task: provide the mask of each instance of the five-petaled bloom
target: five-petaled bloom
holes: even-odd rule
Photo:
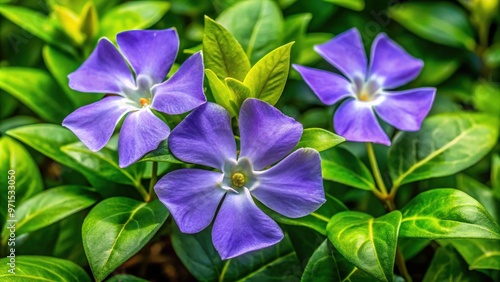
[[[403,49],[384,34],[379,34],[374,41],[371,51],[371,61],[369,67],[360,34],[357,29],[353,28],[320,45],[315,46],[315,50],[325,59],[345,75],[348,79],[330,72],[297,65],[294,66],[321,101],[329,106],[346,98],[335,113],[334,124],[336,132],[350,141],[363,142],[370,142],[390,145],[390,141],[377,120],[375,113],[386,122],[401,130],[408,131],[414,131],[419,130],[421,123],[430,110],[435,96],[435,88],[420,88],[402,91],[386,91],[406,84],[417,77],[423,66],[423,62],[411,56]]]
[[[305,216],[319,208],[325,201],[322,179],[320,157],[317,151],[310,149],[299,149],[288,155],[297,144],[302,134],[302,125],[265,102],[254,99],[247,99],[241,107],[239,117],[240,139],[240,150],[238,155],[229,113],[220,106],[210,103],[201,106],[193,112],[173,130],[169,138],[170,149],[175,156],[184,161],[217,169],[218,171],[198,169],[182,169],[171,172],[162,178],[155,187],[157,195],[170,211],[182,232],[187,233],[197,233],[204,229],[212,222],[219,204],[223,200],[213,225],[212,238],[215,248],[223,259],[227,259],[275,244],[283,238],[283,233],[278,225],[256,206],[252,196],[271,209],[285,216],[295,218]]]
[[[94,103],[78,109],[72,113],[63,121],[63,125],[73,131],[90,150],[97,151],[103,148],[108,142],[121,118],[127,115],[123,123],[118,142],[119,160],[120,167],[125,167],[135,162],[148,152],[157,148],[160,142],[168,137],[170,130],[167,124],[157,117],[153,110],[173,115],[187,112],[206,102],[203,87],[204,68],[201,53],[197,53],[187,59],[171,78],[162,83],[174,63],[179,46],[179,40],[175,29],[164,30],[135,30],[119,33],[116,38],[119,50],[106,38],[101,39],[93,52],[80,68],[69,75],[69,86],[76,91],[114,94]],[[135,77],[129,69],[129,65],[135,73]]]

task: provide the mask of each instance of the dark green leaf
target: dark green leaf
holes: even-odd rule
[[[402,208],[403,218],[400,230],[400,237],[422,238],[435,239],[458,238],[473,238],[500,239],[500,229],[493,219],[479,202],[463,192],[456,189],[435,189],[421,193]]]
[[[0,98],[2,102],[0,105],[0,119],[3,119],[11,115],[16,109],[18,105],[18,101],[13,97],[9,95],[2,91],[0,91]]]
[[[486,269],[493,269],[500,270],[500,240],[469,239],[453,239],[451,240],[445,240],[448,242],[458,251],[465,260],[469,266],[467,267],[471,270]]]
[[[494,145],[498,137],[499,129],[498,120],[486,115],[466,113],[448,113],[429,117],[423,124],[419,132],[401,132],[395,137],[389,153],[389,172],[395,186],[424,179],[450,175],[462,170],[474,164],[486,155]]]
[[[302,276],[301,281],[305,282],[314,281],[321,282],[340,281],[339,273],[336,268],[336,261],[334,256],[330,245],[328,240],[325,240],[315,251],[308,262]]]
[[[168,142],[166,141],[162,141],[164,142],[161,142],[158,148],[150,152],[143,157],[137,162],[144,162],[149,161],[160,162],[173,163],[181,164],[185,163],[175,157],[171,152],[168,147]]]
[[[375,189],[374,179],[368,169],[360,160],[347,150],[342,148],[336,147],[323,152],[321,152],[323,179],[329,180],[364,190],[370,190]]]
[[[70,261],[46,256],[16,256],[15,261],[15,275],[8,272],[10,268],[9,262],[9,258],[4,258],[0,259],[0,280],[14,282],[39,281],[54,281],[77,282],[90,282],[91,280],[85,271],[79,266]]]
[[[83,243],[88,260],[94,276],[97,281],[101,281],[125,261],[142,249],[164,223],[169,213],[163,204],[156,200],[149,203],[140,202],[129,198],[121,197],[115,197],[104,200],[93,208],[84,221],[82,228]]]
[[[116,275],[105,281],[110,282],[146,282],[149,280],[145,280],[141,278],[136,277],[132,275],[124,274],[120,274]]]
[[[463,191],[481,203],[492,217],[494,218],[497,223],[500,223],[500,202],[494,195],[493,190],[473,178],[468,176],[464,174],[458,174],[457,177],[457,188]]]
[[[405,238],[400,238],[398,245],[405,259],[405,260],[409,260],[419,253],[432,242],[428,239]]]
[[[307,147],[315,149],[320,152],[331,148],[345,141],[345,138],[337,135],[327,130],[319,128],[308,128],[303,131],[300,141],[295,148],[303,148]]]
[[[364,9],[365,5],[365,4],[364,0],[326,0],[324,1],[328,2],[347,8],[357,11],[360,11]]]

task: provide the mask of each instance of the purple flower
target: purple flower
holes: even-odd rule
[[[305,81],[324,104],[331,105],[345,99],[339,107],[335,114],[334,121],[336,132],[351,141],[362,142],[370,142],[390,145],[390,140],[380,125],[375,114],[388,123],[401,130],[410,131],[419,130],[421,123],[430,110],[435,94],[435,88],[422,88],[400,91],[387,91],[408,83],[417,77],[423,66],[423,62],[411,56],[385,34],[379,34],[374,41],[371,51],[371,61],[368,67],[366,57],[360,34],[357,29],[353,28],[320,45],[315,46],[315,50],[326,60],[333,65],[348,78],[326,71],[295,65],[293,66],[302,76]]]
[[[238,154],[232,129],[230,114],[223,108],[215,104],[208,103],[195,110],[173,130],[169,138],[169,146],[174,155],[184,161],[213,168],[218,171],[198,169],[182,169],[171,172],[162,178],[155,187],[157,195],[170,211],[182,232],[187,233],[196,233],[206,228],[212,221],[221,202],[220,208],[213,225],[212,237],[215,248],[223,259],[227,259],[275,244],[283,238],[283,233],[278,225],[255,205],[254,197],[271,209],[285,216],[295,218],[305,216],[319,208],[325,201],[322,180],[320,158],[318,152],[312,149],[299,149],[288,155],[297,144],[302,134],[302,125],[265,102],[254,99],[247,99],[242,105],[239,116],[240,138],[240,150]]]
[[[98,151],[107,144],[115,128],[122,118],[127,115],[123,123],[118,142],[119,160],[120,167],[125,167],[135,162],[148,152],[157,148],[160,142],[168,137],[170,130],[167,124],[158,117],[153,110],[173,115],[187,112],[206,102],[203,87],[204,68],[201,53],[197,53],[187,59],[174,75],[168,80],[162,83],[174,63],[179,45],[176,29],[164,30],[136,30],[119,33],[116,38],[120,51],[106,38],[101,39],[93,52],[80,68],[69,75],[69,85],[72,89],[83,92],[92,92],[114,94],[92,104],[79,108],[63,120],[63,126],[69,128],[91,151]],[[130,68],[134,71],[135,76],[131,73]]]

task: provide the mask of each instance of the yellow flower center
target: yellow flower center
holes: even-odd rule
[[[151,102],[151,98],[140,98],[139,101],[142,107],[143,107],[150,104]]]
[[[246,179],[244,175],[240,172],[234,172],[231,177],[232,185],[237,188],[240,188],[244,186],[246,182]]]

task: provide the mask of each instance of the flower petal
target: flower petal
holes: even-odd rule
[[[380,125],[373,111],[371,103],[363,102],[353,99],[343,102],[337,110],[334,117],[334,124],[336,132],[345,138],[349,141],[360,142],[368,142],[384,144],[388,146],[390,145],[390,140]]]
[[[389,38],[383,33],[376,37],[372,46],[371,55],[371,60],[369,76],[377,79],[384,89],[392,89],[403,85],[411,81],[417,77],[423,67],[423,61],[413,57],[406,52],[403,48]]]
[[[137,76],[143,75],[152,79],[152,84],[156,84],[162,82],[166,77],[176,58],[179,46],[179,41],[177,33],[175,29],[171,28],[163,30],[132,30],[119,33],[116,37],[117,43],[120,49],[134,70]]]
[[[436,90],[435,88],[420,88],[403,91],[391,92],[386,92],[381,94],[377,101],[380,100],[374,107],[375,111],[383,120],[401,130],[410,131],[415,131],[419,130],[422,122],[429,112],[432,106]]]
[[[354,96],[352,89],[351,83],[343,77],[339,75],[327,71],[296,65],[292,66],[300,73],[304,80],[323,103],[327,105],[331,105],[349,96]]]
[[[206,103],[195,110],[184,119],[172,132],[169,138],[169,147],[171,151],[175,156],[183,161],[208,166],[222,170],[226,160],[236,160],[236,146],[233,133],[231,127],[231,119],[229,114],[225,109],[218,105],[213,103]]]
[[[288,217],[294,218],[306,216],[320,207],[326,201],[323,186],[320,154],[315,150],[307,148],[297,150],[276,165],[258,175],[259,186],[252,190],[252,195],[265,205],[277,212]]]
[[[68,75],[70,88],[82,92],[110,93],[123,95],[123,88],[135,88],[135,82],[132,74],[125,60],[113,44],[107,38],[102,38],[95,49],[86,61],[74,72]]]
[[[168,209],[172,215],[180,229],[184,233],[196,233],[202,231],[210,224],[214,217],[218,206],[226,191],[219,187],[222,177],[221,172],[216,172],[198,169],[181,169],[169,173],[159,180],[155,187],[155,191],[159,199]]]
[[[118,143],[119,159],[119,166],[123,168],[130,165],[138,160],[147,153],[157,148],[161,142],[167,138],[170,132],[169,126],[159,118],[153,114],[149,108],[144,108],[139,111],[130,114],[126,117],[121,129]]]
[[[248,99],[243,102],[240,111],[239,121],[240,131],[240,139],[241,149],[240,158],[245,157],[250,159],[255,170],[260,170],[284,158],[297,144],[301,137],[303,129],[300,123],[282,113],[277,109],[265,102],[255,99]]]
[[[198,52],[193,55],[184,62],[176,73],[169,79],[165,82],[153,88],[153,98],[152,105],[154,109],[172,115],[184,113],[193,109],[206,102],[206,98],[203,91],[204,67],[201,52]]]
[[[128,99],[118,96],[109,96],[91,104],[82,107],[74,111],[63,120],[62,125],[68,128],[92,151],[97,151],[101,149],[107,144],[113,133],[116,126],[125,114],[129,112],[138,109],[128,103]]]
[[[275,244],[282,240],[284,236],[282,231],[276,222],[275,222],[257,207],[250,195],[249,190],[244,187],[240,194],[231,193],[227,193],[215,220],[212,231],[212,237],[215,248],[223,260],[235,257],[251,251],[262,249]]]
[[[341,71],[341,72],[352,80],[356,77],[364,79],[366,74],[367,65],[367,61],[365,52],[360,33],[355,27],[336,36],[328,42],[314,46],[315,51],[331,64]]]

